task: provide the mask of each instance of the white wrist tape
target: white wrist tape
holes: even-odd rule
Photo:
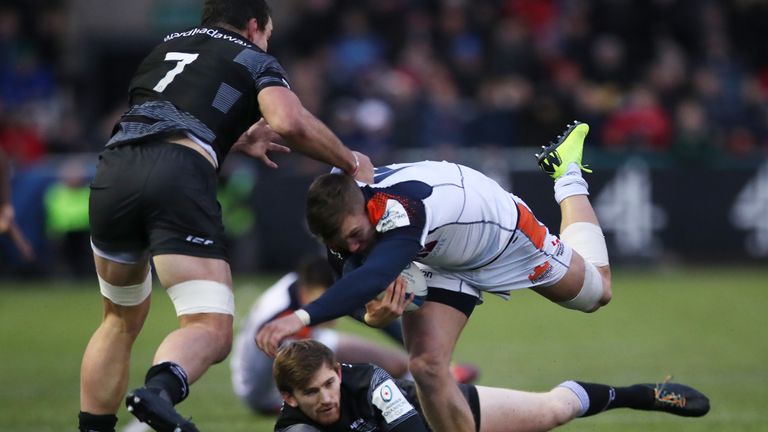
[[[602,230],[599,226],[592,223],[584,222],[577,222],[569,225],[560,233],[560,239],[574,250],[587,261],[598,267],[609,266],[609,261],[607,248]]]
[[[294,311],[294,313],[301,321],[305,326],[309,326],[311,320],[310,315],[306,311],[302,309],[297,309],[299,310]]]
[[[176,310],[177,316],[201,313],[219,313],[223,314],[234,315],[234,296],[232,290],[226,285],[218,282],[206,280],[191,280],[174,285],[168,288],[167,292],[171,299]]]
[[[101,294],[113,303],[123,306],[135,306],[143,302],[146,298],[150,296],[152,288],[152,284],[151,271],[148,271],[144,282],[135,285],[123,286],[116,286],[107,282],[97,274]]]

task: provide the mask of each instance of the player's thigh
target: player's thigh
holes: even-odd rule
[[[162,286],[168,288],[179,284],[185,282],[196,280],[214,281],[232,287],[231,272],[228,262],[222,259],[200,257],[177,254],[154,255],[153,259],[154,267]]]
[[[149,265],[147,261],[134,264],[125,264],[109,260],[98,255],[94,255],[97,273],[99,277],[100,290],[103,298],[104,321],[121,321],[120,327],[135,336],[140,330],[148,314],[150,305],[151,281]]]
[[[584,260],[577,252],[573,251],[571,255],[570,263],[566,272],[560,280],[551,285],[545,286],[540,285],[532,288],[537,293],[554,302],[563,302],[572,299],[578,295],[581,290],[584,283],[585,273],[585,264]]]
[[[126,286],[140,284],[145,280],[149,271],[149,260],[139,261],[135,263],[117,262],[101,256],[97,253],[94,253],[94,261],[96,270],[99,277],[110,284],[117,286]]]
[[[468,319],[467,315],[452,306],[427,300],[419,310],[403,314],[403,324],[405,344],[411,359],[421,358],[432,363],[449,364],[456,343]]]

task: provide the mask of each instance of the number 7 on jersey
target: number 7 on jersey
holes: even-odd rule
[[[177,63],[175,67],[167,72],[165,76],[157,83],[153,90],[157,92],[163,92],[168,85],[173,81],[175,77],[183,71],[184,67],[197,59],[200,54],[195,54],[176,52],[167,52],[164,59],[166,61],[176,61]]]

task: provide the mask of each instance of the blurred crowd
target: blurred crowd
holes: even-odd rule
[[[370,155],[377,164],[420,158],[444,158],[472,164],[456,154],[480,159],[481,168],[501,179],[515,169],[507,155],[546,144],[574,118],[590,123],[590,163],[619,165],[626,158],[639,156],[668,168],[754,168],[768,157],[768,1],[745,0],[272,0],[275,30],[269,48],[287,70],[292,86],[307,108],[326,122],[348,146]],[[4,0],[0,7],[0,146],[14,166],[14,196],[17,218],[43,261],[47,251],[86,258],[68,265],[76,275],[92,271],[87,252],[87,189],[96,154],[104,145],[118,116],[127,108],[127,84],[139,62],[165,34],[198,25],[203,0]],[[233,157],[223,169],[222,204],[239,210],[225,223],[239,231],[232,235],[242,239],[254,228],[253,191],[257,182],[255,165]],[[314,174],[327,168],[295,156],[280,173]],[[526,157],[526,168],[535,168]]]
[[[686,163],[709,164],[727,157],[761,159],[768,153],[768,43],[768,4],[760,1],[664,0],[637,1],[625,0],[297,0],[272,2],[276,18],[274,36],[269,48],[287,68],[293,87],[310,110],[328,122],[345,143],[371,155],[376,161],[389,161],[397,150],[405,148],[502,147],[537,146],[544,144],[567,122],[577,118],[591,123],[593,140],[607,151],[669,155]],[[98,151],[116,115],[124,109],[125,100],[114,101],[111,110],[89,107],[88,83],[65,65],[74,48],[63,43],[74,1],[33,0],[0,5],[0,144],[18,164],[27,164],[48,153]],[[150,10],[167,15],[176,3],[193,27],[201,2],[173,2]],[[123,92],[128,83],[122,76],[110,84]]]

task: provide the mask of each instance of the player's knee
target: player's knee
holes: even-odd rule
[[[231,321],[223,320],[216,320],[216,323],[209,328],[209,340],[214,341],[212,346],[213,364],[221,362],[226,359],[232,350],[233,340],[233,333]]]
[[[571,420],[575,417],[573,406],[565,401],[558,398],[550,402],[549,405],[547,423],[547,429],[551,429],[569,422]]]
[[[611,301],[612,297],[612,286],[610,277],[603,277],[602,280],[603,290],[603,294],[599,301],[599,307],[605,306]]]
[[[584,280],[579,292],[575,297],[567,301],[557,303],[566,308],[587,312],[593,312],[605,305],[610,301],[612,295],[610,287],[610,278],[605,278],[603,274],[590,262],[584,260]]]
[[[439,386],[439,383],[447,378],[451,381],[450,372],[450,363],[439,356],[429,353],[424,353],[413,357],[409,361],[409,370],[418,384],[423,387],[430,387]]]

